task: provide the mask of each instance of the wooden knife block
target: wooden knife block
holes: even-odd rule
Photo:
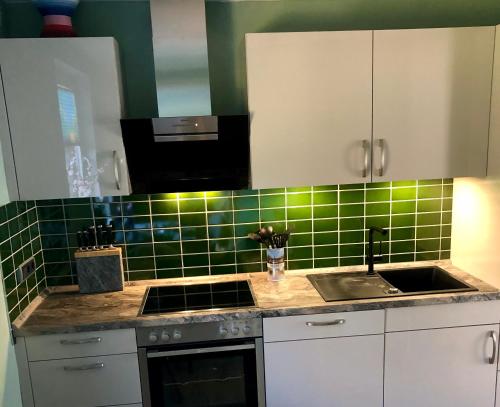
[[[124,277],[122,262],[122,255],[121,248],[113,247],[100,250],[80,251],[75,252],[78,281],[81,293],[97,293],[117,291],[123,291],[124,281]]]

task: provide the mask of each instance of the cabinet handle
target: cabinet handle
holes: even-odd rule
[[[117,150],[113,150],[113,158],[114,174],[116,186],[116,189],[119,190],[121,189],[121,184],[120,165],[120,161]]]
[[[369,164],[370,146],[370,142],[367,140],[362,140],[362,145],[364,153],[363,168],[362,173],[362,177],[365,178],[368,176]]]
[[[377,145],[380,149],[380,168],[377,169],[377,175],[381,177],[384,175],[386,168],[386,143],[385,139],[378,139],[376,142],[376,147]]]
[[[306,326],[312,327],[325,326],[343,325],[346,321],[345,319],[336,319],[332,321],[320,322],[306,322]]]
[[[491,357],[488,358],[489,365],[490,364],[494,364],[496,360],[497,353],[498,343],[497,335],[495,331],[490,331],[489,333],[489,337],[492,339],[493,343],[493,349]]]
[[[103,340],[102,339],[101,337],[93,337],[89,338],[80,339],[68,340],[60,340],[60,344],[65,345],[76,345],[94,343],[99,343]]]
[[[100,362],[97,363],[89,364],[74,366],[65,366],[62,368],[66,371],[80,371],[93,370],[100,369],[104,368],[104,363]]]

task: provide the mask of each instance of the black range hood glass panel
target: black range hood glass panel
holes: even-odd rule
[[[247,189],[249,185],[249,124],[247,115],[233,116],[154,119],[127,119],[121,121],[123,137],[133,193],[157,193]],[[161,126],[152,122],[158,120],[166,125]],[[168,134],[169,126],[173,132]],[[198,122],[198,127],[192,124]],[[175,126],[176,121],[180,126]]]

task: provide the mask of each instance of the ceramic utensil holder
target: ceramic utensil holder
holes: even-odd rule
[[[268,281],[278,281],[283,279],[285,275],[284,248],[277,248],[275,249],[267,249],[267,257]]]
[[[124,280],[123,275],[122,257],[121,248],[112,247],[100,250],[79,251],[75,252],[76,265],[77,269],[78,281],[81,293],[97,293],[117,291],[123,291]]]

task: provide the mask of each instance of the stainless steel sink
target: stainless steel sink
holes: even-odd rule
[[[309,280],[326,302],[345,300],[379,298],[426,294],[472,291],[477,291],[476,288],[453,276],[441,268],[435,267],[419,267],[415,268],[381,270],[374,275],[367,275],[366,272],[327,273],[306,275]]]

